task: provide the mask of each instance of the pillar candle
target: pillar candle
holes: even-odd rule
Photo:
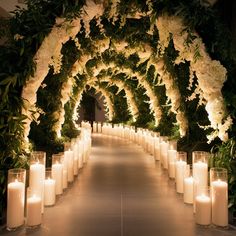
[[[78,175],[78,145],[79,144],[75,143],[73,149],[73,155],[74,161],[73,168],[74,166],[73,173],[75,176]]]
[[[52,179],[56,180],[55,181],[56,186],[55,187],[56,195],[62,194],[63,190],[63,165],[60,163],[56,163],[52,165]]]
[[[102,133],[102,130],[101,123],[97,123],[97,131],[98,133]]]
[[[207,196],[202,194],[203,195],[196,196],[195,200],[196,206],[196,210],[195,219],[197,224],[203,225],[207,225],[211,224],[211,201],[210,197]]]
[[[168,169],[168,156],[167,158],[168,152],[168,143],[163,141],[160,145],[160,146],[161,162],[164,168],[167,169]]]
[[[175,178],[175,164],[177,152],[176,150],[168,150],[168,170],[169,178]]]
[[[39,196],[34,195],[32,196],[27,198],[27,225],[33,227],[31,226],[36,226],[40,225],[42,220],[41,207],[41,197]]]
[[[56,195],[55,188],[55,181],[56,180],[52,179],[49,178],[45,180],[45,184],[44,201],[44,205],[47,206],[51,206],[55,204],[55,199]]]
[[[184,178],[184,203],[192,204],[193,202],[193,178],[192,176],[190,177]]]
[[[208,164],[201,161],[197,161],[199,162],[193,163],[193,169],[194,187],[194,197],[196,194],[198,187],[208,186]],[[195,202],[195,196],[194,198],[194,203],[193,210],[195,213],[196,207]]]
[[[30,189],[34,192],[41,193],[42,205],[42,213],[44,212],[43,201],[44,193],[44,189],[45,171],[45,167],[43,164],[39,163],[36,162],[36,163],[30,165],[29,180],[29,185]]]
[[[73,182],[74,178],[74,166],[73,166],[74,164],[73,151],[69,150],[67,151],[65,151],[64,154],[64,158],[66,159],[67,165],[67,170],[68,182]]]
[[[227,182],[219,180],[211,182],[211,186],[212,202],[212,223],[218,226],[220,226],[224,227],[228,225],[228,186]]]
[[[208,167],[207,163],[206,163],[199,161],[200,162],[193,163],[193,177],[195,181],[200,185],[198,186],[207,186],[208,184]]]
[[[185,161],[179,160],[180,161],[176,161],[176,169],[175,173],[176,187],[176,191],[179,193],[183,193],[184,188],[183,187],[184,176],[187,164]]]
[[[65,169],[63,169],[63,189],[66,189],[68,187],[68,183],[67,170]]]
[[[14,229],[12,228],[16,228],[24,224],[24,211],[25,191],[25,184],[16,180],[15,181],[8,184],[7,189],[7,228]]]

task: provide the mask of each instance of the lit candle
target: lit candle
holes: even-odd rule
[[[211,201],[210,197],[203,194],[202,195],[196,196],[195,200],[196,206],[196,210],[195,219],[197,224],[203,225],[207,225],[211,224]]]
[[[78,175],[78,145],[79,144],[75,143],[73,149],[73,155],[74,161],[73,168],[74,166],[73,173],[75,176]]]
[[[42,164],[38,162],[35,163],[30,165],[29,178],[29,188],[33,191],[38,193],[41,195],[41,199],[43,199],[44,193],[44,188],[45,172],[45,168],[44,164]],[[43,205],[43,201],[42,203],[42,214],[44,210]]]
[[[56,180],[55,181],[56,186],[55,187],[56,195],[62,194],[63,190],[63,165],[60,163],[54,163],[56,164],[52,164],[52,179]]]
[[[176,191],[179,193],[183,193],[184,187],[183,188],[184,176],[187,164],[186,161],[179,160],[177,161],[176,162],[175,178],[176,182]]]
[[[97,123],[97,129],[98,133],[102,133],[102,128],[101,123]]]
[[[177,152],[176,150],[168,150],[168,170],[169,178],[175,178],[175,164]]]
[[[32,196],[27,198],[27,225],[31,227],[33,226],[37,226],[41,224],[42,219],[41,208],[42,203],[41,202],[41,197],[34,195]]]
[[[65,169],[63,169],[63,189],[66,189],[68,187],[68,183],[67,170]]]
[[[160,145],[160,151],[161,159],[161,163],[165,169],[168,169],[168,148],[169,144],[167,142],[163,141]]]
[[[7,228],[12,229],[16,228],[24,224],[24,209],[25,189],[25,185],[23,182],[19,182],[16,178],[15,182],[12,182],[8,184],[7,191]]]
[[[190,177],[184,178],[184,203],[192,204],[193,202],[193,178],[192,176]]]
[[[74,178],[74,168],[73,166],[74,164],[73,151],[69,150],[64,152],[64,157],[67,163],[67,170],[68,182],[73,182]]]
[[[196,196],[196,194],[198,187],[208,186],[208,164],[204,162],[200,161],[193,163],[193,169],[194,187],[194,196]],[[195,213],[196,209],[195,199],[194,197],[194,203],[193,210]]]
[[[217,180],[212,182],[211,181],[212,199],[212,223],[218,226],[220,226],[224,227],[228,225],[228,186],[227,182],[219,180]]]
[[[201,186],[207,186],[208,184],[208,167],[207,163],[205,163],[201,161],[198,162],[194,163],[193,164],[193,176],[194,180],[196,180],[200,187]]]
[[[55,188],[55,180],[50,178],[49,178],[45,180],[45,184],[44,201],[44,205],[47,206],[51,206],[55,204],[55,199],[56,195]]]

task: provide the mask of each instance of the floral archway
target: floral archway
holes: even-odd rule
[[[235,130],[235,104],[231,96],[234,92],[232,87],[234,75],[232,68],[235,63],[234,58],[224,49],[228,39],[223,37],[224,31],[218,19],[214,17],[216,10],[210,3],[201,4],[201,1],[193,1],[187,4],[185,0],[163,2],[159,0],[135,1],[116,0],[98,1],[93,0],[60,2],[49,0],[39,4],[37,0],[28,0],[28,10],[18,9],[10,21],[9,44],[4,47],[1,53],[2,63],[1,84],[1,108],[3,112],[1,122],[3,151],[0,158],[3,166],[20,166],[28,162],[24,155],[28,152],[30,140],[36,147],[41,146],[39,135],[46,135],[45,144],[59,150],[66,134],[76,132],[76,112],[86,85],[101,91],[106,98],[109,114],[109,119],[113,122],[127,122],[139,126],[147,127],[171,136],[181,138],[180,143],[188,142],[193,146],[199,142],[225,143]],[[190,16],[194,13],[199,16],[196,20]],[[211,36],[207,37],[206,31],[211,29]],[[17,58],[17,65],[13,64],[13,58]]]

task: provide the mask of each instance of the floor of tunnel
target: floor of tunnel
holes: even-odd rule
[[[124,140],[99,134],[93,134],[92,152],[89,160],[74,182],[58,199],[54,207],[45,208],[42,225],[37,229],[31,230],[24,227],[14,232],[8,232],[4,230],[0,233],[3,236],[27,235],[40,236],[49,236],[53,235],[62,236],[69,236],[73,235],[82,236],[145,236],[143,235],[152,236],[156,235],[165,236],[214,236],[232,236],[236,234],[236,230],[230,227],[226,231],[212,226],[208,227],[202,227],[195,224],[192,206],[183,203],[182,195],[176,193],[174,183],[174,181],[168,179],[167,172],[161,168],[159,162],[155,162],[152,156],[144,152],[140,146]]]

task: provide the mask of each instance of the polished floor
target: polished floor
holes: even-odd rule
[[[153,157],[143,152],[142,148],[136,145],[120,139],[99,135],[94,135],[92,153],[89,161],[76,180],[58,200],[54,207],[46,208],[43,219],[43,223],[40,228],[32,230],[23,228],[13,232],[1,231],[0,235],[5,236],[25,235],[40,236],[152,236],[236,236],[236,230],[231,227],[226,230],[219,229],[214,227],[201,227],[196,225],[194,221],[194,217],[191,206],[183,203],[182,196],[175,192],[174,182],[168,179],[167,174],[160,166],[159,163],[154,161]]]

